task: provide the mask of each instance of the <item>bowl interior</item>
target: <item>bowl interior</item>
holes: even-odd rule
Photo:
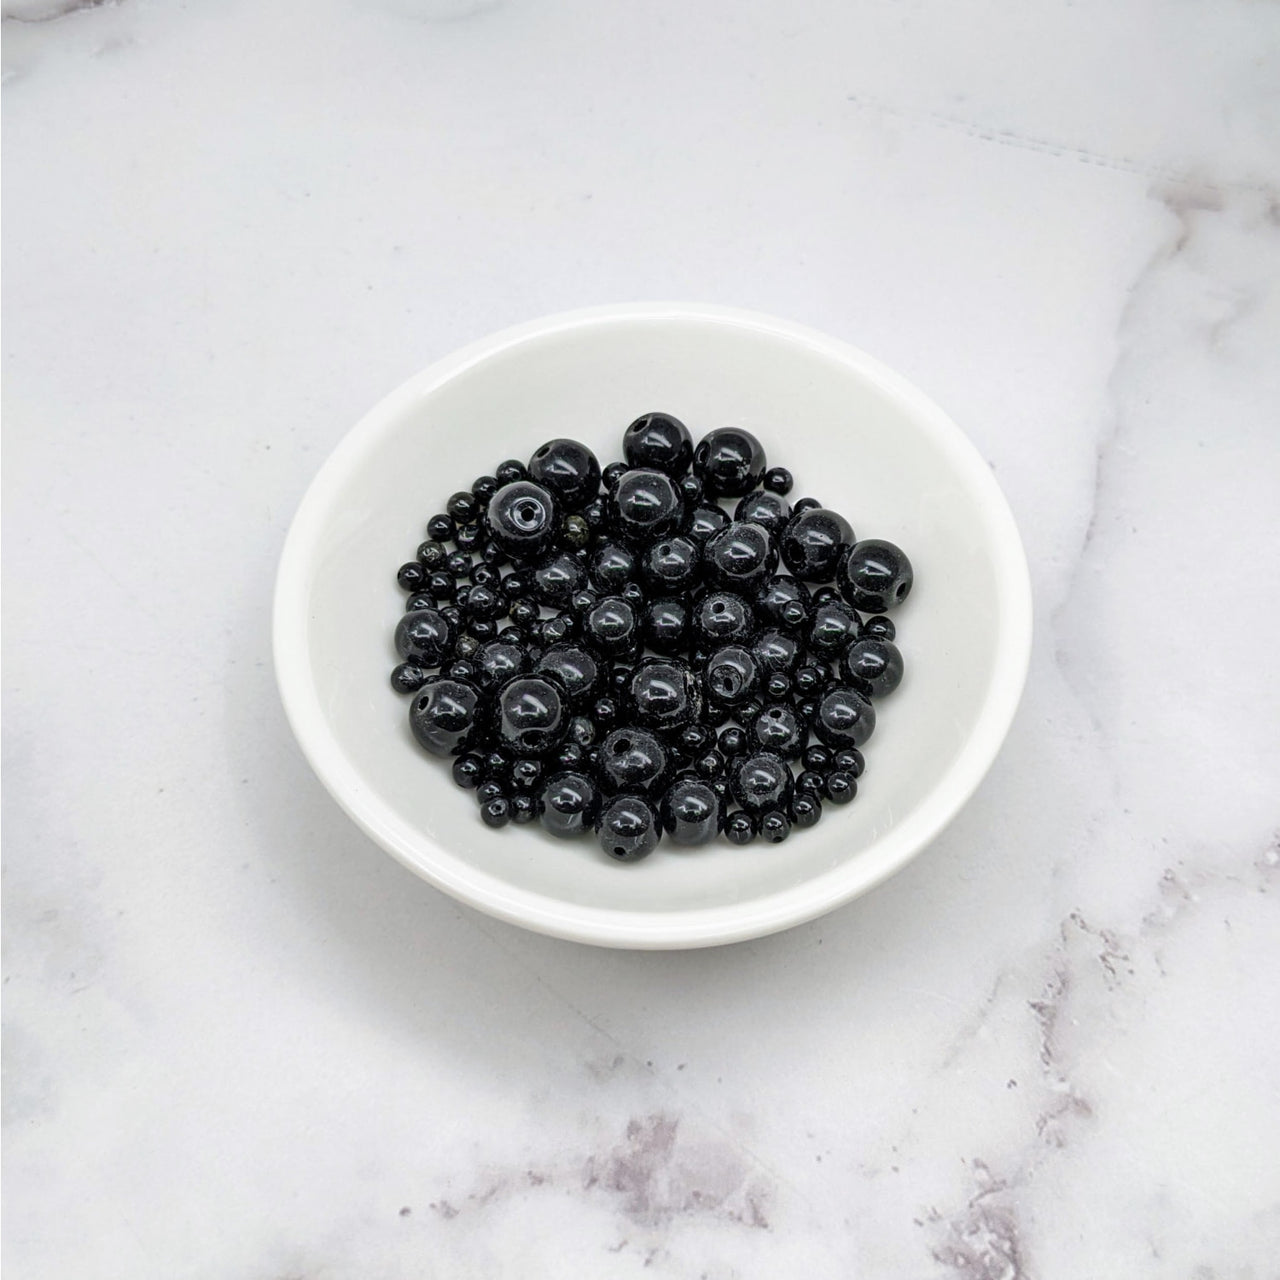
[[[976,452],[925,398],[853,350],[721,316],[638,313],[568,323],[429,370],[377,407],[331,459],[305,502],[286,551],[277,616],[277,655],[287,708],[308,755],[335,796],[382,844],[423,875],[478,906],[547,931],[591,940],[663,945],[745,936],[816,914],[884,878],[952,816],[985,769],[1008,723],[992,721],[993,694],[1026,668],[1015,570],[1022,557],[1007,509]],[[396,658],[390,635],[405,600],[393,578],[449,495],[510,456],[525,459],[548,438],[568,435],[590,444],[604,464],[618,457],[626,423],[651,408],[673,412],[699,434],[732,423],[757,433],[772,463],[789,466],[797,479],[792,499],[811,494],[849,517],[858,537],[884,537],[905,548],[915,564],[916,589],[894,615],[907,672],[900,690],[881,702],[858,798],[784,844],[682,850],[667,843],[639,865],[606,861],[593,841],[559,842],[535,827],[488,830],[440,761],[423,755],[408,733],[406,700],[390,690],[386,677]],[[962,764],[980,728],[996,736],[974,777]]]

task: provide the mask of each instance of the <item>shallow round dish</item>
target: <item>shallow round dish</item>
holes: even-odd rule
[[[377,843],[434,886],[491,915],[547,934],[594,944],[651,949],[708,946],[759,936],[809,920],[865,892],[902,867],[937,835],[973,793],[999,750],[1021,694],[1029,656],[1032,609],[1025,558],[1011,513],[983,458],[944,413],[904,379],[845,343],[783,320],[711,306],[629,303],[554,316],[501,332],[441,360],[389,395],[350,432],[323,466],[299,508],[282,553],[274,605],[274,653],[279,686],[289,721],[311,765],[337,802]],[[407,728],[407,700],[391,691],[392,632],[405,600],[394,577],[449,494],[509,457],[526,458],[545,439],[568,435],[590,444],[604,464],[621,456],[622,431],[641,413],[655,408],[679,415],[696,436],[719,425],[741,425],[759,435],[771,460],[796,474],[793,499],[809,493],[848,516],[858,536],[887,538],[906,548],[915,566],[916,589],[895,615],[908,672],[900,690],[881,702],[859,795],[783,845],[715,845],[688,851],[666,843],[640,864],[607,861],[594,841],[555,841],[536,826],[489,830],[441,763],[418,750]]]

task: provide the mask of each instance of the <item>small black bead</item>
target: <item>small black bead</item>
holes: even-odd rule
[[[781,843],[789,836],[791,829],[791,822],[786,813],[780,810],[773,810],[764,814],[760,821],[760,834],[762,838],[771,843]]]
[[[514,459],[508,459],[499,465],[495,470],[496,484],[500,486],[529,478],[529,474],[525,466],[521,461]]]
[[[401,659],[427,667],[439,666],[452,651],[456,636],[456,628],[441,610],[428,609],[403,614],[395,627],[394,642]]]
[[[754,818],[743,810],[737,810],[728,815],[725,824],[724,833],[731,842],[737,845],[747,845],[755,839],[758,833],[758,827]]]
[[[702,565],[702,549],[698,543],[687,537],[677,535],[655,541],[644,554],[640,561],[641,578],[647,587],[657,594],[674,596],[689,589],[698,579]]]
[[[860,747],[873,733],[876,721],[874,705],[853,687],[845,685],[832,685],[822,694],[811,720],[814,733],[824,744],[837,751],[850,747]]]
[[[410,592],[415,592],[421,589],[428,581],[428,574],[422,564],[415,560],[401,565],[397,573],[397,581],[401,588]]]
[[[862,775],[865,765],[863,754],[856,748],[846,748],[834,753],[830,768],[848,773],[856,779]]]
[[[534,572],[534,588],[536,597],[541,604],[555,608],[563,608],[567,606],[575,593],[586,586],[587,576],[585,569],[575,556],[564,550],[549,556],[538,565]]]
[[[570,717],[566,697],[560,685],[547,677],[525,675],[509,680],[499,692],[495,712],[495,727],[498,739],[504,747],[514,754],[525,756],[543,756],[554,750],[566,737]]]
[[[619,593],[620,598],[625,601],[635,610],[641,609],[646,600],[644,589],[639,583],[629,582],[622,587]]]
[[[821,667],[811,664],[807,664],[798,668],[793,674],[793,684],[796,692],[802,695],[815,693],[823,687],[827,680],[827,674]]]
[[[822,603],[815,608],[808,631],[807,640],[809,650],[827,660],[833,660],[843,653],[857,637],[861,625],[859,617],[854,610],[840,599],[836,598]]]
[[[575,716],[570,720],[569,735],[570,740],[584,749],[592,747],[597,740],[597,727],[591,719],[585,716]]]
[[[735,709],[735,714],[738,718],[749,722],[759,716],[763,710],[763,702],[758,696],[754,696],[739,704]]]
[[[748,749],[748,735],[744,729],[736,725],[731,725],[720,732],[718,740],[718,748],[726,760],[731,760],[744,754]]]
[[[783,562],[796,577],[807,582],[829,582],[835,575],[842,559],[853,544],[854,536],[848,521],[837,513],[820,507],[802,508],[798,503],[794,514],[780,535],[780,549]]]
[[[429,520],[426,527],[429,537],[435,540],[443,542],[452,541],[456,529],[455,522],[446,514],[441,513],[434,516]]]
[[[819,500],[809,497],[805,497],[796,501],[793,505],[793,512],[797,514],[803,511],[817,509],[823,505]]]
[[[467,623],[467,632],[480,641],[484,642],[494,639],[497,633],[497,626],[494,621],[487,619],[478,619],[472,618]]]
[[[757,608],[774,626],[793,631],[806,621],[811,609],[811,597],[808,587],[797,579],[783,575],[771,579],[761,587],[756,597]]]
[[[464,620],[460,609],[455,604],[451,603],[450,604],[442,605],[438,611],[455,629],[461,629]]]
[[[449,555],[446,560],[445,569],[455,580],[466,578],[469,574],[472,564],[472,560],[470,554],[462,550],[458,550]]]
[[[393,689],[397,692],[404,694],[415,693],[429,677],[430,671],[428,667],[416,662],[403,662],[395,667],[391,673],[390,682]]]
[[[710,729],[701,724],[687,724],[680,732],[678,740],[678,748],[681,753],[690,757],[696,756],[705,751],[712,745],[713,735]]]
[[[619,712],[617,701],[610,697],[602,697],[597,699],[592,708],[592,718],[600,729],[605,730],[612,726],[618,717]]]
[[[855,798],[857,791],[857,782],[853,775],[837,769],[827,776],[826,783],[827,796],[831,802],[838,804],[847,804]]]
[[[596,498],[599,492],[601,479],[600,465],[593,452],[586,446],[575,440],[560,438],[544,443],[535,451],[529,463],[528,472],[530,480],[548,491],[562,509],[573,511],[579,509]]]
[[[791,705],[779,704],[766,708],[750,722],[750,733],[753,745],[757,750],[774,753],[787,761],[801,756],[808,739],[808,728]]]
[[[498,796],[491,799],[481,807],[481,813],[482,819],[487,826],[497,829],[506,826],[511,818],[511,810],[510,801],[504,796]]]
[[[476,479],[471,488],[471,492],[476,499],[478,504],[482,509],[487,507],[493,495],[500,486],[496,478],[490,475],[485,475]]]
[[[492,587],[482,584],[470,587],[465,603],[459,605],[463,610],[464,614],[473,619],[494,620],[507,612],[506,601]]]
[[[617,542],[605,542],[598,547],[591,559],[589,571],[591,581],[598,590],[605,593],[616,593],[624,586],[635,579],[637,572],[636,559],[629,549]]]
[[[903,602],[909,594],[913,584],[913,568],[905,552],[891,542],[869,539],[855,544],[842,565],[839,583],[841,592],[853,607],[868,612],[879,614]]]
[[[612,730],[604,739],[599,749],[600,768],[607,785],[612,790],[638,792],[647,791],[665,772],[667,765],[667,754],[657,735],[631,725]]]
[[[623,453],[629,467],[658,470],[672,477],[679,477],[689,470],[693,457],[693,442],[687,427],[675,417],[665,413],[651,412],[633,421],[623,435]]]
[[[590,541],[592,532],[590,524],[581,515],[574,514],[565,517],[562,525],[561,540],[564,545],[576,549],[586,547]]]
[[[599,804],[599,791],[594,781],[575,767],[567,767],[547,780],[540,794],[540,812],[542,824],[549,834],[561,838],[572,838],[592,829]]]
[[[509,606],[509,615],[513,624],[526,629],[531,628],[539,622],[541,616],[539,608],[536,604],[529,600],[517,599]]]
[[[637,861],[651,853],[661,839],[661,828],[657,815],[647,801],[634,795],[620,795],[612,800],[597,819],[597,834],[602,850],[610,857],[621,862]]]
[[[406,599],[405,612],[413,612],[423,609],[437,609],[439,604],[434,595],[428,591],[417,591]]]
[[[559,769],[573,771],[581,770],[588,767],[587,753],[579,744],[572,742],[567,742],[551,757],[554,767]]]
[[[860,638],[875,638],[893,642],[896,637],[896,627],[892,619],[881,615],[875,615],[866,619],[863,623]]]
[[[811,828],[820,821],[822,814],[822,804],[820,795],[808,793],[796,795],[793,800],[791,810],[792,818],[796,826],[803,829]]]
[[[695,472],[703,482],[707,494],[713,497],[733,497],[742,496],[758,486],[763,477],[767,464],[764,450],[758,439],[748,431],[732,427],[710,431],[698,444],[694,454],[693,466]]]
[[[527,480],[519,480],[503,486],[494,495],[489,504],[487,521],[492,538],[514,559],[527,560],[535,559],[550,549],[558,530],[557,510],[555,500],[546,488]]]
[[[717,748],[711,748],[705,752],[693,762],[694,772],[700,777],[707,780],[713,780],[724,776],[726,768],[725,758]]]
[[[692,624],[694,635],[704,645],[746,644],[754,637],[757,627],[754,611],[747,600],[733,592],[715,591],[702,596],[697,602],[693,611]]]
[[[792,474],[788,469],[781,467],[775,467],[767,470],[763,483],[765,488],[774,493],[784,496],[791,492],[794,482]]]
[[[680,778],[668,789],[659,805],[663,827],[674,843],[686,845],[700,845],[711,841],[719,831],[722,822],[723,798],[706,782],[691,778]]]
[[[579,615],[587,613],[599,603],[599,594],[590,588],[585,588],[574,593],[569,604],[570,610]]]
[[[521,792],[510,798],[510,811],[511,821],[519,825],[524,825],[536,821],[541,813],[539,799],[535,795]]]
[[[830,749],[820,744],[813,744],[806,748],[802,758],[804,769],[823,773],[832,769],[833,754]]]
[[[454,603],[467,617],[466,612],[472,589],[470,583],[458,585],[455,592]]]
[[[489,540],[484,542],[480,548],[480,554],[485,564],[496,568],[506,563],[509,558],[501,545],[494,541]]]
[[[490,750],[482,757],[483,769],[483,776],[485,781],[496,780],[504,783],[510,780],[511,759],[504,752],[497,750]]]
[[[613,488],[607,505],[611,522],[617,536],[631,544],[646,545],[654,539],[668,537],[678,529],[684,517],[684,504],[682,496],[670,477],[659,471],[642,469],[627,471]]]
[[[686,519],[684,532],[696,542],[704,543],[716,534],[728,527],[731,522],[729,515],[717,505],[705,503],[694,508]]]
[[[790,506],[781,496],[766,489],[755,491],[743,497],[735,507],[734,521],[758,524],[775,536],[779,534],[793,516]]]
[[[431,539],[420,544],[417,550],[416,557],[421,564],[428,570],[442,568],[449,553],[445,545],[438,541]]]
[[[456,758],[452,767],[452,773],[453,779],[458,786],[469,790],[478,788],[483,776],[483,758],[475,754],[465,754]]]
[[[547,647],[563,644],[574,636],[578,628],[578,619],[573,615],[565,611],[541,622],[541,641]]]
[[[459,550],[468,552],[479,549],[486,541],[487,536],[483,528],[477,524],[470,524],[459,527],[455,536],[455,543]]]
[[[796,777],[795,788],[798,793],[804,793],[819,797],[825,795],[826,785],[824,773],[813,769],[806,768]]]
[[[690,473],[681,477],[679,481],[679,488],[686,505],[686,509],[696,506],[702,502],[704,494],[704,485],[698,477]]]
[[[650,601],[643,607],[641,624],[644,641],[656,651],[663,654],[674,655],[685,647],[689,634],[689,615],[687,607],[678,599],[669,597]]]
[[[501,578],[500,588],[505,596],[512,601],[533,596],[533,581],[531,576],[528,572],[514,571]]]
[[[702,573],[713,588],[738,592],[752,598],[777,567],[778,552],[774,540],[767,529],[757,524],[736,521],[706,541]]]
[[[605,656],[621,657],[637,645],[639,631],[635,610],[627,601],[617,596],[603,598],[599,604],[586,615],[583,633],[586,642]]]
[[[458,659],[449,665],[445,673],[450,679],[465,681],[469,683],[477,683],[478,669],[475,663],[467,659]]]
[[[455,656],[461,659],[469,659],[480,649],[480,641],[474,637],[465,634],[458,637],[454,647]]]
[[[894,642],[871,637],[856,640],[848,646],[841,660],[841,672],[849,683],[869,697],[883,697],[893,692],[900,684],[903,677],[904,666],[901,654]]]
[[[792,684],[790,677],[782,672],[773,672],[768,677],[765,684],[764,693],[767,699],[774,702],[780,702],[784,700],[791,694]]]
[[[793,777],[786,763],[773,753],[758,752],[736,762],[730,777],[730,785],[735,799],[741,807],[754,813],[761,813],[785,807],[790,801],[793,789]]]
[[[476,789],[476,801],[482,806],[497,797],[505,797],[506,791],[502,782],[496,779],[491,779],[480,783]]]
[[[472,492],[466,491],[458,491],[451,496],[446,505],[446,512],[456,525],[465,525],[474,522],[479,514],[479,506]]]
[[[474,585],[485,585],[501,592],[501,575],[497,569],[482,561],[472,565],[469,571],[469,580]]]
[[[530,791],[538,784],[543,775],[543,767],[540,761],[533,759],[518,759],[513,763],[511,771],[511,780],[515,789],[521,791]]]
[[[708,697],[713,703],[729,708],[740,707],[752,697],[760,682],[759,668],[750,652],[740,646],[730,645],[717,650],[707,662],[704,673],[704,681]]]
[[[607,512],[603,499],[598,498],[584,506],[580,514],[593,532],[601,530],[605,525],[607,518]]]
[[[631,469],[625,461],[617,461],[604,468],[602,475],[602,481],[606,490],[612,493],[622,477]]]

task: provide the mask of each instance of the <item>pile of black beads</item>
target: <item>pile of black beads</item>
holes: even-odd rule
[[[907,556],[890,542],[856,539],[847,520],[808,497],[790,505],[791,473],[767,466],[762,444],[744,429],[713,430],[695,448],[686,426],[669,415],[650,412],[630,425],[622,441],[625,459],[603,469],[585,445],[562,438],[538,447],[527,466],[512,459],[452,497],[397,580],[410,597],[394,634],[401,662],[391,674],[393,688],[412,697],[409,720],[416,740],[431,754],[453,758],[454,781],[475,792],[483,820],[492,827],[538,821],[556,837],[595,832],[606,855],[622,862],[645,857],[665,834],[675,843],[698,846],[723,832],[732,842],[777,841],[820,820],[825,803],[846,804],[855,797],[878,699],[898,687],[904,668],[887,610],[905,600],[914,578]]]

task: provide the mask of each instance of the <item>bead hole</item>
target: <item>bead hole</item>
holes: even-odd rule
[[[616,753],[624,753],[630,750],[632,744],[630,739],[625,737],[616,741],[614,749]]]
[[[896,598],[900,600],[907,594],[907,585],[903,583],[898,586],[896,593]]]

